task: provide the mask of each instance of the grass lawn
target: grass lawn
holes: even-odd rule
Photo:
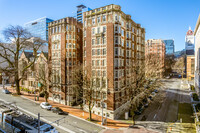
[[[179,121],[181,117],[182,118],[182,122],[185,123],[194,123],[194,119],[192,118],[193,114],[193,112],[191,104],[187,103],[179,103],[178,108],[179,106],[178,111],[178,119]]]
[[[195,124],[193,123],[182,123],[183,130],[181,130],[181,133],[196,133]]]

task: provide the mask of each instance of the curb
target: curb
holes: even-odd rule
[[[86,120],[77,116],[73,115],[69,113],[68,115],[74,117],[78,119],[83,120],[86,122],[91,123],[89,124],[93,124],[100,127],[107,129],[113,129],[111,128],[97,124]],[[35,101],[24,96],[20,96],[23,98],[27,100],[31,101],[35,103],[40,104],[39,102]]]
[[[35,101],[24,96],[20,96],[23,98],[27,100],[31,101],[35,103],[40,104],[39,102]]]

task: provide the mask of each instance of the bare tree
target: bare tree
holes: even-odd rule
[[[154,54],[152,53],[145,56],[145,66],[144,68],[146,77],[149,78],[147,77],[151,78],[153,77],[156,78],[161,78],[163,76],[164,72],[164,59],[161,58],[159,54]]]
[[[48,90],[48,86],[51,82],[51,78],[47,77],[52,74],[49,73],[48,65],[48,61],[47,56],[44,55],[47,54],[42,52],[38,58],[36,64],[35,62],[35,67],[36,65],[34,72],[35,70],[35,77],[38,82],[40,86],[39,93],[39,95],[41,91],[44,93],[45,101],[48,102],[49,93]]]
[[[174,71],[175,71],[180,74],[182,75],[182,79],[185,73],[185,60],[184,56],[181,57],[179,57],[176,61],[173,67]]]
[[[83,97],[83,82],[84,84],[83,77],[83,71],[82,67],[83,69],[82,65],[78,65],[74,67],[73,72],[73,84],[74,84],[73,88],[76,101],[75,100],[76,105],[81,105],[82,107]]]
[[[160,66],[157,60],[157,58],[152,58],[150,59],[146,59],[145,61],[146,63],[144,64],[140,63],[137,61],[132,67],[133,77],[134,77],[132,81],[129,86],[130,89],[129,94],[130,107],[132,118],[133,125],[135,125],[135,110],[136,112],[143,103],[145,99],[147,102],[147,98],[151,93],[152,91],[160,85],[161,85],[161,82],[160,82],[157,70],[160,70]],[[153,55],[152,57],[154,57]]]
[[[5,39],[7,43],[0,43],[0,56],[2,59],[1,63],[5,63],[7,65],[5,66],[0,68],[0,69],[8,74],[12,77],[13,76],[15,77],[16,91],[19,96],[20,94],[20,81],[27,70],[30,67],[34,64],[35,60],[37,55],[35,54],[30,62],[31,63],[21,65],[19,69],[19,59],[20,53],[24,50],[32,50],[35,52],[46,42],[44,41],[39,38],[34,37],[26,30],[23,27],[19,26],[10,26],[4,30],[3,33]],[[19,74],[19,70],[21,70],[21,74]]]
[[[91,71],[86,68],[83,70],[85,70],[83,74],[83,97],[84,105],[88,107],[89,117],[90,122],[92,119],[92,110],[95,105],[96,101],[101,101],[101,105],[103,109],[104,107],[104,101],[106,96],[105,95],[104,89],[106,88],[106,83],[108,80],[107,78],[102,75],[100,76],[94,76],[96,72],[95,70]]]
[[[85,104],[88,106],[89,116],[89,121],[93,120],[92,119],[92,110],[95,104],[95,101],[93,97],[94,93],[96,88],[94,86],[94,82],[90,76],[85,74],[84,77],[83,81],[85,82],[83,83],[84,89],[84,94],[83,96],[85,100]]]
[[[173,67],[175,63],[175,60],[174,57],[175,59],[174,55],[166,55],[165,58],[165,76],[169,76],[170,73],[172,73]]]

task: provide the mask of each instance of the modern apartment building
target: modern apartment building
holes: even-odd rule
[[[166,39],[168,40],[163,40],[165,44],[166,51],[166,55],[173,55],[174,53],[174,46],[175,48],[174,43],[174,39]]]
[[[84,5],[78,5],[77,8],[77,21],[82,23],[83,17],[83,12],[93,10],[91,8],[87,7]]]
[[[164,75],[162,74],[164,74],[165,58],[165,52],[166,52],[165,48],[165,44],[163,40],[159,39],[150,39],[146,41],[145,53],[145,57],[148,58],[149,55],[153,55],[154,59],[155,57],[157,61],[159,66],[158,67],[160,66],[160,70],[158,71],[158,75],[161,79]]]
[[[194,79],[195,88],[198,94],[200,95],[200,15],[199,15],[196,25],[194,32],[195,40],[195,81]]]
[[[131,16],[124,13],[119,5],[110,4],[106,6],[94,9],[83,13],[83,39],[84,43],[83,50],[83,59],[84,69],[85,73],[89,73],[93,80],[97,85],[96,91],[94,93],[94,106],[92,110],[94,114],[106,116],[111,119],[117,119],[122,114],[129,109],[129,101],[128,97],[129,91],[128,87],[134,77],[132,69],[136,62],[140,64],[144,62],[145,56],[145,29],[141,27],[141,25],[134,22],[131,18]],[[84,109],[88,111],[87,101],[84,98]],[[102,112],[102,104],[103,106],[103,115]]]
[[[74,86],[73,80],[73,76],[72,72],[75,67],[80,64],[82,64],[82,49],[83,51],[82,46],[83,42],[82,35],[83,34],[82,29],[82,23],[78,22],[75,18],[69,17],[67,17],[62,19],[54,21],[49,23],[49,62],[51,74],[50,78],[52,79],[52,85],[49,89],[50,95],[49,99],[63,104],[72,105],[74,101],[74,95],[73,84]]]
[[[32,34],[34,35],[32,36],[39,37],[43,40],[48,41],[48,23],[53,21],[54,20],[44,17],[42,18],[40,18],[33,21],[29,22],[25,24],[25,28]]]

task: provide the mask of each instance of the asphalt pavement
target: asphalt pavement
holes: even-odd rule
[[[150,102],[149,107],[146,108],[141,115],[137,116],[137,121],[136,123],[140,125],[144,125],[144,127],[147,127],[153,129],[157,129],[162,132],[166,131],[166,129],[168,125],[168,123],[172,123],[178,121],[178,111],[179,103],[191,103],[190,99],[189,90],[189,89],[185,87],[180,87],[185,83],[180,81],[182,80],[180,79],[172,78],[174,79],[166,79],[162,81],[165,84],[160,88],[162,88],[153,99],[154,100]]]
[[[59,115],[46,110],[41,108],[38,103],[35,103],[29,100],[23,98],[19,96],[13,96],[9,94],[6,94],[2,93],[1,87],[0,89],[0,100],[16,104],[16,105],[21,111],[34,117],[38,117],[37,116],[39,112],[41,116],[41,120],[45,121],[51,124],[61,133],[68,133],[66,132],[75,133],[96,133],[100,132],[104,128],[86,121],[80,119],[72,116],[66,115]],[[59,122],[56,120],[60,120]]]

